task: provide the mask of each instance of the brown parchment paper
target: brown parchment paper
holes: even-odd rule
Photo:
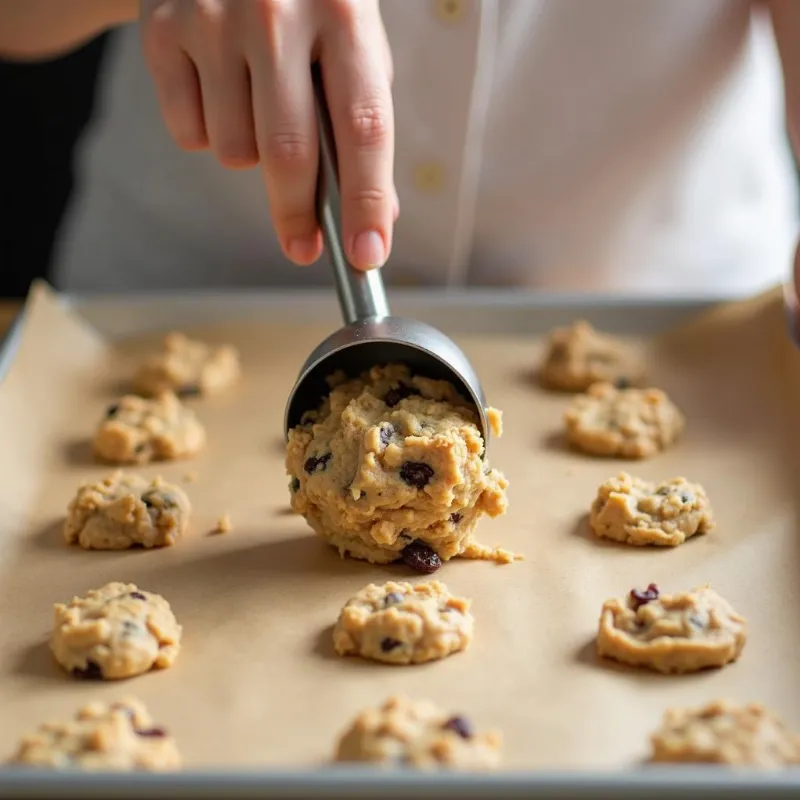
[[[95,553],[65,546],[61,532],[65,507],[79,483],[110,471],[91,462],[88,440],[105,408],[119,394],[136,361],[160,336],[113,346],[55,303],[47,287],[38,286],[31,297],[19,353],[0,391],[0,637],[0,752],[11,753],[19,736],[47,718],[70,715],[85,701],[137,695],[175,735],[189,767],[319,766],[329,759],[336,736],[358,711],[398,691],[431,700],[504,732],[506,765],[513,768],[631,768],[647,754],[647,738],[668,706],[700,703],[716,697],[764,701],[800,731],[800,543],[797,525],[798,357],[786,336],[780,292],[717,310],[649,345],[653,383],[668,391],[689,417],[684,440],[664,455],[641,463],[595,460],[565,451],[559,435],[566,396],[546,394],[530,382],[530,368],[539,358],[542,343],[528,338],[460,338],[481,375],[490,402],[505,411],[505,436],[492,442],[491,457],[510,479],[510,510],[504,518],[482,523],[480,539],[524,553],[527,560],[506,566],[462,560],[448,562],[438,575],[453,591],[473,598],[476,638],[467,652],[421,667],[393,667],[334,657],[330,629],[343,602],[367,582],[410,577],[406,570],[341,559],[288,510],[281,424],[286,396],[304,357],[328,330],[278,327],[254,319],[192,333],[240,346],[246,375],[239,386],[217,397],[191,401],[209,431],[209,449],[192,461],[148,466],[141,471],[178,481],[197,471],[197,482],[184,484],[195,508],[189,535],[174,548],[148,552]],[[653,581],[668,592],[710,582],[749,619],[749,639],[740,661],[724,670],[683,677],[664,677],[596,661],[592,644],[601,602]],[[119,683],[77,683],[54,666],[47,647],[53,605],[111,580],[131,581],[167,597],[185,629],[183,648],[175,667]],[[682,475],[705,484],[717,512],[717,530],[675,549],[636,549],[603,544],[589,537],[585,516],[598,484],[624,467],[650,480]],[[235,530],[223,535],[210,533],[223,513],[229,513]]]

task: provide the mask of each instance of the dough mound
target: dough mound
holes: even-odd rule
[[[403,365],[374,368],[357,379],[345,380],[341,374],[331,379],[332,391],[319,410],[308,413],[301,424],[289,432],[286,465],[290,478],[292,508],[306,519],[314,530],[344,554],[380,564],[403,560],[419,571],[432,572],[443,561],[459,555],[507,560],[473,542],[473,532],[481,516],[498,517],[506,511],[506,478],[482,459],[484,444],[473,411],[448,383],[411,375]]]
[[[178,656],[182,631],[167,601],[159,595],[142,590],[133,584],[112,582],[99,589],[89,591],[85,598],[75,597],[68,605],[60,603],[54,605],[54,629],[50,644],[55,660],[67,671],[76,677],[103,680],[123,679],[171,666]]]
[[[800,737],[790,731],[779,717],[759,704],[754,703],[742,706],[736,706],[724,700],[716,700],[702,707],[687,709],[670,709],[665,713],[661,727],[651,737],[652,755],[650,761],[657,763],[710,763],[753,768],[771,769],[800,764]]]
[[[184,407],[175,394],[166,392],[152,399],[147,399],[132,395],[126,396],[107,409],[105,417],[96,430],[93,445],[95,455],[105,462],[117,464],[144,464],[154,461],[170,460],[193,457],[205,446],[206,436],[204,428],[191,410]]]
[[[575,448],[591,456],[642,459],[653,457],[676,441],[685,429],[685,418],[664,392],[657,389],[619,389],[608,383],[595,383],[585,393],[575,397],[564,415],[567,441]]]
[[[597,536],[636,546],[677,546],[693,535],[708,532],[714,528],[713,516],[708,497],[703,487],[680,477],[658,483],[649,483],[622,471],[618,476],[603,483],[599,488],[590,513],[590,527]]]
[[[603,604],[596,643],[598,654],[632,666],[647,668],[660,673],[685,673],[723,666],[738,659],[746,641],[746,620],[735,611],[729,603],[709,587],[663,596],[654,583],[644,590],[633,589],[625,599],[610,599]]]
[[[550,333],[545,354],[539,373],[540,382],[546,389],[569,392],[583,392],[596,382],[607,382],[622,386],[633,386],[639,384],[644,376],[643,363],[632,347],[616,338],[596,331],[588,322],[581,320],[568,327],[558,328]]]
[[[140,546],[148,548],[174,545],[187,529],[191,507],[187,496],[181,487],[167,483],[158,476],[152,480],[119,471],[100,481],[82,485],[68,506],[64,534],[67,544],[76,543],[86,549],[119,550]]]
[[[109,704],[100,702],[91,703],[80,709],[72,720],[43,723],[37,731],[22,738],[10,763],[27,767],[51,769],[78,769],[90,771],[166,771],[181,768],[181,759],[174,740],[164,728],[156,726],[144,705],[135,699],[131,698]]]
[[[466,648],[472,639],[473,619],[469,612],[470,601],[464,598],[453,597],[443,583],[435,580],[415,585],[404,582],[388,582],[382,585],[370,584],[349,600],[342,610],[333,632],[335,651],[341,655],[359,655],[365,658],[393,664],[421,663],[441,659]]]
[[[398,695],[389,699],[379,708],[363,711],[341,737],[336,748],[335,760],[339,762],[371,762],[374,766],[389,767],[403,766],[420,769],[490,770],[498,766],[500,761],[501,737],[499,732],[476,733],[468,718],[447,714],[428,701],[413,701]]]
[[[180,396],[207,395],[219,392],[227,388],[239,379],[241,372],[238,350],[228,345],[214,347],[191,339],[179,332],[173,332],[164,337],[163,352],[147,357],[135,372],[132,383],[134,392],[155,397],[163,392],[173,392]]]

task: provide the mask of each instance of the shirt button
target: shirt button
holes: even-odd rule
[[[427,193],[433,193],[440,190],[444,181],[444,176],[442,166],[436,163],[428,163],[418,165],[415,170],[414,179],[415,186],[419,191]]]
[[[448,23],[452,23],[460,21],[464,13],[465,0],[434,0],[435,10],[435,14],[440,21]]]

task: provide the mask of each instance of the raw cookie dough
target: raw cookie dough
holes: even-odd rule
[[[164,728],[156,726],[146,708],[140,701],[132,698],[110,704],[95,702],[80,709],[72,720],[47,722],[41,725],[37,731],[22,738],[10,763],[26,767],[102,771],[162,771],[178,769],[182,764],[175,741]]]
[[[106,462],[124,464],[143,464],[153,461],[193,457],[204,447],[206,438],[205,430],[192,411],[184,407],[175,395],[167,392],[149,400],[134,395],[126,396],[107,409],[105,418],[96,431],[93,443],[94,454]]]
[[[598,536],[633,545],[677,546],[693,535],[710,531],[714,526],[709,499],[703,487],[680,477],[656,484],[647,482],[622,471],[618,476],[603,483],[599,488],[590,513],[590,528]]]
[[[363,711],[341,737],[336,748],[335,760],[341,762],[371,762],[376,766],[406,766],[419,769],[485,770],[495,768],[500,762],[501,737],[499,732],[476,733],[468,718],[447,714],[428,701],[412,701],[404,697],[392,697],[379,708]]]
[[[55,659],[63,668],[77,677],[106,680],[129,678],[152,670],[170,667],[179,653],[182,631],[167,601],[159,595],[142,590],[133,584],[113,582],[89,592],[85,598],[76,597],[67,605],[59,603],[54,605],[54,629],[50,643]]]
[[[596,643],[598,655],[634,666],[647,668],[662,673],[684,673],[722,666],[737,659],[746,642],[746,620],[735,611],[728,602],[709,587],[701,587],[689,592],[661,595],[656,584],[650,584],[646,590],[633,589],[625,599],[610,599],[603,604]]]
[[[564,415],[567,440],[574,447],[590,455],[636,459],[649,458],[664,450],[680,436],[685,426],[685,418],[663,391],[656,389],[618,389],[610,383],[595,383],[585,393],[575,397]]]
[[[651,736],[652,762],[671,763],[713,763],[740,767],[777,768],[800,763],[800,737],[790,731],[779,717],[759,704],[736,706],[723,700],[716,700],[701,708],[683,709],[670,709],[665,713],[661,728]]]
[[[539,374],[541,384],[548,389],[573,392],[584,391],[595,382],[607,382],[622,386],[631,386],[642,382],[644,371],[640,358],[631,346],[614,337],[596,331],[588,322],[581,320],[569,327],[557,328],[550,333],[547,348]]]
[[[331,378],[332,391],[319,410],[307,413],[303,423],[289,432],[286,466],[290,479],[292,509],[304,516],[311,527],[343,554],[381,564],[402,560],[418,571],[433,572],[445,561],[456,556],[487,558],[507,562],[515,557],[507,551],[493,550],[474,543],[473,532],[481,515],[496,517],[506,512],[506,478],[483,460],[484,445],[474,412],[448,383],[411,375],[405,366],[392,365],[374,368],[357,379],[345,380],[341,374]],[[499,436],[499,413],[491,412],[490,419]]]
[[[69,544],[77,543],[87,549],[119,550],[137,546],[148,548],[173,545],[186,531],[191,508],[189,500],[182,488],[165,482],[160,477],[146,479],[138,475],[118,471],[99,482],[84,484],[69,504],[64,531],[65,540]]]
[[[166,391],[171,391],[182,396],[211,394],[224,390],[240,378],[240,364],[238,351],[232,346],[210,346],[202,342],[193,340],[178,332],[172,332],[164,338],[164,351],[151,356],[142,363],[134,375],[132,383],[134,392],[154,396]]]
[[[339,655],[359,655],[365,658],[395,664],[420,663],[440,659],[466,648],[472,640],[473,620],[468,599],[452,596],[445,585],[437,580],[414,585],[404,582],[388,582],[382,585],[369,584],[348,601],[342,610],[333,631],[334,648]]]

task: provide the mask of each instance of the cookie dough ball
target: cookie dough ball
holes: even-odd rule
[[[547,389],[572,392],[584,391],[597,382],[607,382],[620,386],[632,386],[642,382],[644,371],[640,357],[631,346],[614,337],[599,333],[587,321],[576,321],[572,326],[555,329],[549,336],[546,352],[539,373],[540,382]]]
[[[79,710],[73,719],[48,722],[40,726],[38,730],[22,738],[10,763],[31,768],[74,769],[97,771],[166,771],[181,768],[181,759],[175,742],[164,728],[156,725],[145,707],[140,701],[132,698],[110,704],[99,702],[92,703]]]
[[[779,717],[759,704],[737,706],[723,700],[716,700],[702,707],[687,709],[670,709],[665,713],[661,727],[651,737],[652,754],[651,761],[658,763],[708,763],[768,769],[800,764],[800,738],[789,730]]]
[[[452,596],[444,584],[436,580],[416,585],[403,582],[389,582],[382,585],[370,584],[349,600],[342,610],[333,632],[334,648],[339,655],[358,655],[364,658],[395,664],[419,663],[441,659],[466,648],[472,640],[473,620],[468,599]]]
[[[641,459],[652,457],[669,447],[683,432],[686,419],[664,392],[657,389],[619,389],[608,383],[595,383],[585,393],[574,398],[564,417],[567,440],[576,449],[593,456]]]
[[[714,526],[710,503],[704,488],[681,477],[658,483],[649,483],[622,471],[618,476],[603,483],[599,488],[590,513],[590,527],[597,536],[636,546],[654,545],[663,546],[677,546],[693,535],[710,531]]]
[[[54,628],[50,645],[56,661],[75,677],[111,680],[128,678],[145,673],[153,669],[163,669],[172,665],[179,653],[182,631],[167,601],[159,595],[142,590],[133,584],[113,582],[90,592],[83,598],[76,597],[67,605],[59,603],[54,606]]]
[[[120,550],[138,546],[148,548],[174,545],[186,531],[191,509],[189,500],[182,488],[164,481],[159,477],[151,479],[119,471],[100,481],[82,485],[68,507],[64,533],[67,544],[76,543],[87,549]]]
[[[404,697],[392,697],[380,707],[362,712],[339,739],[334,759],[339,762],[371,762],[374,766],[390,767],[403,766],[420,769],[486,770],[495,768],[500,763],[501,737],[498,732],[477,733],[469,720],[463,716],[450,714],[425,701],[412,701]]]
[[[140,365],[133,378],[133,391],[144,395],[155,396],[168,391],[181,396],[208,395],[222,391],[238,381],[241,371],[238,350],[228,345],[213,347],[202,342],[193,340],[178,331],[165,336],[162,352],[149,357]]]
[[[746,643],[746,620],[735,611],[729,603],[709,587],[663,596],[655,584],[650,584],[646,590],[633,589],[625,599],[610,599],[603,604],[596,643],[598,655],[637,667],[643,667],[662,673],[685,673],[723,666],[737,659]]]
[[[456,556],[503,559],[500,553],[476,545],[472,535],[481,516],[497,517],[506,511],[506,479],[483,460],[484,444],[474,412],[449,383],[411,375],[404,366],[377,367],[353,381],[337,376],[331,381],[333,389],[318,411],[308,412],[302,424],[290,431],[286,463],[290,478],[292,509],[304,516],[311,527],[343,554],[381,564],[402,560],[418,571],[433,572],[442,562]]]
[[[147,399],[136,396],[125,396],[117,403],[109,407],[95,434],[93,445],[95,455],[103,461],[120,464],[144,464],[152,461],[171,460],[193,457],[204,447],[206,439],[205,429],[191,410],[184,407],[173,393],[164,393],[155,398]]]

